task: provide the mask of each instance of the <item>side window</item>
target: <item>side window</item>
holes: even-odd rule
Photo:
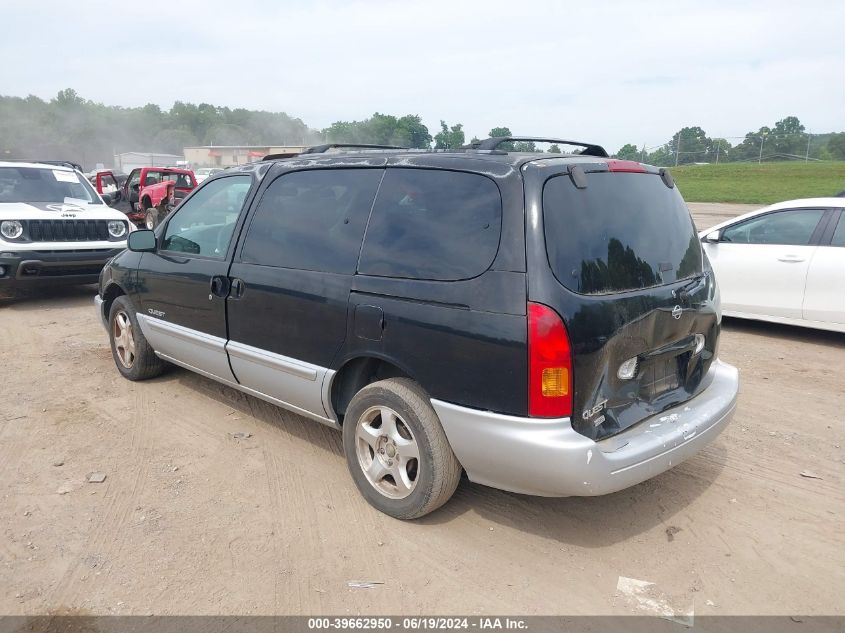
[[[271,183],[261,198],[246,236],[241,256],[243,262],[276,267],[349,274],[354,273],[368,216],[383,173],[382,169],[322,169],[294,172],[281,176]]]
[[[251,177],[247,175],[239,175],[218,180],[210,183],[198,191],[191,199],[180,205],[167,225],[161,249],[166,251],[187,253],[211,257],[222,258],[225,254],[245,199],[251,185]]]
[[[112,174],[106,174],[101,176],[101,183],[102,193],[113,193],[118,190],[118,185],[116,180]]]
[[[144,187],[156,184],[162,181],[162,173],[157,171],[147,171],[145,176],[143,185]]]
[[[128,185],[130,189],[134,185],[138,184],[140,181],[140,170],[133,170],[130,175],[128,179]]]
[[[492,180],[477,174],[439,170],[409,169],[388,169],[373,209],[362,250],[358,272],[369,275],[430,280],[457,280],[475,277],[489,268],[497,252],[501,233],[502,203],[498,187]]]
[[[831,246],[845,246],[845,212],[842,212],[840,215],[837,226],[832,237]]]
[[[811,237],[824,213],[824,209],[796,209],[772,213],[759,217],[750,219],[725,229],[722,235],[722,241],[733,243],[794,245],[805,245],[809,244]]]

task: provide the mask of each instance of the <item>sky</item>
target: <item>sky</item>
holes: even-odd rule
[[[739,0],[622,2],[509,0],[342,1],[229,0],[111,1],[0,0],[3,27],[0,45],[0,95],[51,97],[68,86],[85,98],[110,105],[133,106],[155,103],[168,110],[175,100],[285,112],[318,129],[338,120],[360,120],[375,113],[420,115],[434,135],[441,120],[463,123],[467,138],[484,137],[493,126],[508,126],[514,134],[559,137],[603,144],[613,151],[626,142],[653,147],[665,142],[682,126],[699,125],[712,137],[734,137],[794,114],[813,133],[845,130],[845,3],[833,0],[769,1]]]

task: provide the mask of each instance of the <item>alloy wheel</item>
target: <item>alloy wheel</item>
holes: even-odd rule
[[[131,369],[135,361],[135,343],[132,324],[127,313],[122,311],[117,312],[113,321],[112,334],[115,348],[118,359],[125,368]]]
[[[418,444],[410,428],[396,411],[386,406],[378,406],[367,409],[356,423],[356,452],[359,464],[367,480],[379,492],[390,499],[403,499],[412,493],[418,481],[420,457]]]

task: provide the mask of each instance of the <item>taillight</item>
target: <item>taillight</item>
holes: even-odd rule
[[[645,173],[646,171],[645,167],[640,163],[634,161],[615,159],[607,160],[608,170],[612,172],[622,172]]]
[[[570,343],[566,328],[560,316],[548,306],[536,303],[528,303],[528,345],[529,367],[529,415],[536,417],[566,417],[572,414],[572,361]]]

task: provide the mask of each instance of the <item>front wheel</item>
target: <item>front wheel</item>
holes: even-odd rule
[[[395,378],[376,382],[361,389],[352,400],[344,417],[343,444],[349,470],[359,490],[368,502],[378,510],[399,519],[414,519],[429,513],[446,503],[452,496],[460,480],[461,466],[453,453],[437,416],[423,390],[409,378]]]
[[[144,336],[140,328],[132,305],[124,295],[114,300],[109,313],[109,335],[112,354],[116,365],[121,374],[126,378],[133,381],[143,380],[160,375],[166,366],[165,362],[158,357]]]

